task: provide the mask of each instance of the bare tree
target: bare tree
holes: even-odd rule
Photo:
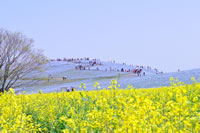
[[[33,40],[19,33],[10,32],[4,29],[0,29],[0,92],[8,91],[10,87],[18,87],[24,84],[23,78],[27,78],[30,74],[38,70],[42,67],[46,60],[46,59],[43,54],[40,50],[34,50],[33,47]]]

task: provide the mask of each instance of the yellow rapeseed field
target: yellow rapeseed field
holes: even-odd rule
[[[84,91],[66,92],[43,94],[44,93],[32,94],[27,94],[15,95],[13,88],[7,93],[0,94],[0,132],[52,132],[62,132],[69,133],[67,132],[96,133],[100,132],[111,133],[126,133],[139,132],[137,133],[152,132],[181,132],[185,133],[190,132],[200,132],[200,84],[195,82],[190,85],[185,85],[181,83],[177,83],[173,79],[171,87],[165,87],[146,89],[135,89],[130,85],[125,89],[118,89],[119,87],[116,81],[112,81],[111,85],[106,89],[98,90],[99,84],[95,82],[96,91]],[[86,88],[85,84],[81,84],[81,88]]]

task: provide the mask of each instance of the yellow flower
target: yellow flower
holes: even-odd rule
[[[197,102],[198,101],[198,97],[194,97],[193,100],[193,102]]]

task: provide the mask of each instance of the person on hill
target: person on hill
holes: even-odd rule
[[[52,74],[49,74],[48,77],[48,84],[50,81],[50,79],[54,79],[53,78]]]
[[[75,88],[73,87],[71,87],[71,91],[75,91]]]
[[[67,78],[68,77],[64,76],[62,77],[63,81],[67,79]]]
[[[145,72],[143,72],[143,76],[145,76]]]
[[[133,73],[137,73],[138,69],[134,69],[133,72]]]
[[[137,69],[137,73],[136,71],[137,75],[137,76],[141,76],[142,69]]]
[[[140,77],[140,70],[138,68],[136,72],[138,77],[139,75]]]
[[[70,92],[70,89],[66,87],[66,91],[69,92]]]

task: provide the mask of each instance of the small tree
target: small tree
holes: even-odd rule
[[[33,40],[29,38],[28,38],[20,33],[9,32],[9,31],[2,29],[0,29],[0,92],[8,91],[10,87],[19,87],[25,83],[25,78],[30,77],[30,73],[36,72],[38,70],[42,67],[46,60],[46,59],[41,51],[42,50],[34,50],[33,47]],[[30,81],[31,77],[29,80]]]

